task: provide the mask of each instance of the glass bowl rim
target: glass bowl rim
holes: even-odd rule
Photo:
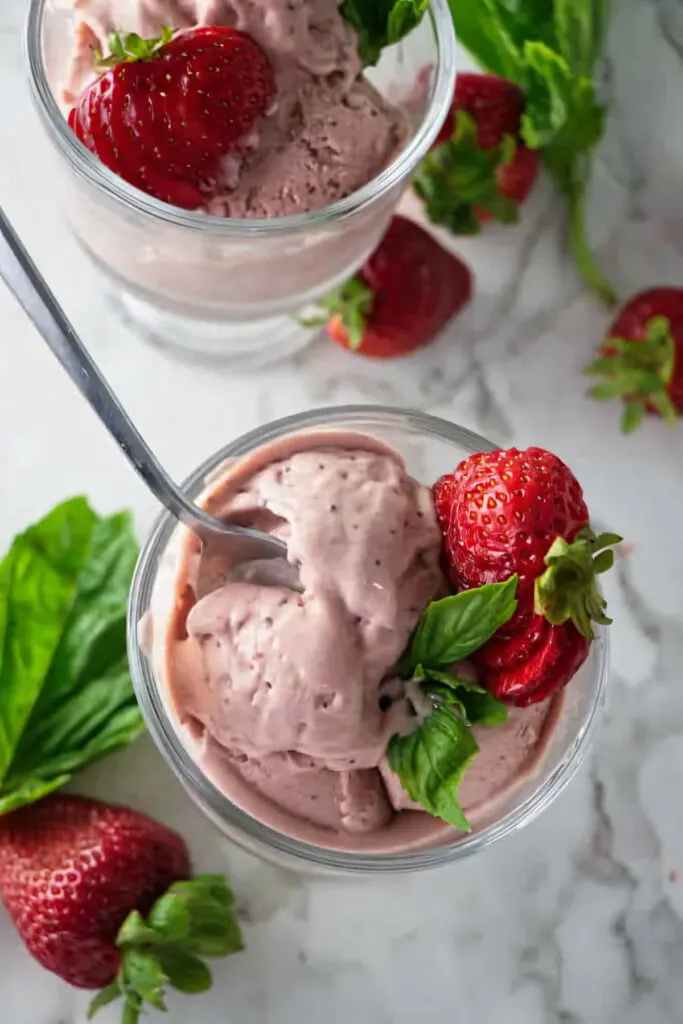
[[[447,0],[431,0],[428,15],[431,21],[437,45],[436,75],[428,111],[420,128],[389,166],[363,187],[319,210],[277,218],[259,219],[226,218],[195,211],[183,210],[147,195],[130,184],[106,167],[80,143],[69,127],[56,102],[48,81],[43,58],[42,37],[43,16],[50,0],[30,0],[24,33],[24,56],[32,98],[50,139],[72,169],[100,192],[140,214],[194,231],[209,232],[218,236],[244,239],[285,235],[328,224],[361,211],[400,183],[427,152],[437,136],[450,108],[456,67],[456,38]]]
[[[311,871],[322,870],[338,874],[359,875],[398,873],[438,867],[475,853],[528,824],[553,802],[576,774],[587,753],[605,700],[609,663],[608,631],[600,626],[592,647],[597,660],[592,705],[561,761],[527,798],[488,826],[443,846],[400,853],[358,853],[320,847],[285,836],[249,815],[226,797],[191,758],[171,723],[148,662],[139,645],[137,635],[142,603],[151,593],[158,559],[177,523],[165,509],[157,518],[141,549],[131,585],[127,620],[129,660],[134,689],[148,730],[155,745],[190,794],[198,797],[201,808],[215,820],[228,820],[232,827],[248,837],[247,847],[258,854],[258,846],[308,866]],[[245,433],[214,453],[186,478],[182,486],[191,493],[227,458],[239,457],[274,438],[312,427],[332,427],[361,418],[386,426],[408,427],[476,451],[490,451],[498,447],[475,433],[443,419],[413,409],[360,404],[322,407],[280,418]]]

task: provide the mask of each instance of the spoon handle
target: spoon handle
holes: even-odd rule
[[[2,210],[0,208],[0,275],[32,321],[51,350],[134,467],[161,503],[178,519],[192,528],[200,521],[211,530],[211,517],[205,515],[202,509],[194,505],[166,473],[120,403],[81,341]]]

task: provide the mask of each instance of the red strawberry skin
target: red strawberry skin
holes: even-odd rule
[[[172,882],[190,878],[190,862],[186,844],[176,833],[130,809],[60,793],[0,818],[0,896],[28,950],[41,965],[76,987],[94,990],[108,985],[116,975],[120,957],[114,942],[121,924],[133,908],[146,913],[157,898],[163,894]]]
[[[579,531],[590,523],[581,487],[569,469],[557,456],[538,448],[518,449],[473,455],[458,466],[456,472],[441,478],[434,486],[435,506],[443,534],[446,570],[455,588],[460,590],[506,580],[515,573],[519,576],[517,613],[473,658],[480,672],[482,683],[500,698],[522,706],[546,698],[567,684],[588,655],[589,643],[570,622],[555,627],[534,611],[534,583],[545,569],[544,558],[554,539],[559,536],[571,542]]]
[[[501,77],[473,72],[457,73],[451,109],[434,145],[439,145],[449,140],[453,131],[456,111],[463,110],[474,118],[478,131],[478,142],[482,149],[490,149],[499,145],[506,133],[515,137],[519,136],[520,120],[525,108],[525,98],[521,89],[513,83]]]
[[[180,207],[196,208],[204,202],[203,190],[209,187],[219,168],[220,159],[236,145],[271,105],[275,91],[274,73],[264,54],[250,37],[234,29],[217,26],[201,26],[178,33],[149,59],[119,64],[106,71],[85,89],[69,116],[69,124],[80,139],[107,167],[152,196]]]
[[[671,287],[660,287],[646,290],[634,296],[619,312],[607,332],[604,354],[615,355],[615,350],[609,346],[609,338],[618,338],[639,342],[645,341],[648,323],[654,317],[664,317],[668,319],[676,350],[675,363],[673,376],[667,387],[667,391],[678,413],[683,414],[683,289]],[[651,413],[657,412],[649,403],[646,410]]]
[[[460,259],[443,249],[427,231],[407,218],[395,216],[378,248],[358,273],[358,277],[372,292],[373,304],[361,343],[354,351],[370,358],[388,358],[405,355],[428,344],[450,319],[466,305],[472,296],[472,276],[470,270]],[[327,332],[332,339],[343,347],[350,348],[349,335],[340,316],[334,316],[328,321]]]
[[[528,149],[520,140],[520,122],[526,103],[524,94],[518,86],[502,77],[472,72],[462,72],[457,75],[451,109],[434,145],[438,146],[446,142],[452,137],[457,111],[462,110],[472,117],[477,127],[477,141],[482,150],[490,150],[500,145],[507,134],[517,140],[516,152],[512,162],[499,168],[495,176],[500,194],[519,205],[526,200],[538,176],[540,161],[537,151]],[[490,214],[480,209],[476,212],[480,221],[490,220]]]

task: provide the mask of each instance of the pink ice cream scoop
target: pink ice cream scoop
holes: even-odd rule
[[[240,522],[270,526],[287,540],[290,559],[298,564],[303,592],[246,582],[228,582],[196,603],[187,618],[188,645],[193,649],[198,669],[193,712],[221,747],[236,748],[252,757],[291,752],[311,756],[324,767],[376,768],[397,722],[380,707],[380,686],[402,652],[422,610],[444,585],[439,566],[440,538],[429,490],[409,478],[397,457],[377,452],[331,448],[297,453],[258,472],[221,510]]]
[[[65,105],[70,108],[87,84],[96,77],[93,52],[106,46],[107,37],[115,31],[136,32],[144,37],[156,37],[165,26],[184,30],[200,25],[216,25],[241,30],[258,44],[273,70],[277,89],[271,109],[225,158],[218,178],[206,197],[206,211],[217,216],[244,218],[273,218],[320,208],[356,191],[381,172],[404,146],[412,130],[407,114],[384,99],[363,74],[356,33],[340,13],[338,0],[182,0],[73,0],[79,18],[64,96]]]

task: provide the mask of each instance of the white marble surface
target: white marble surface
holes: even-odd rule
[[[226,439],[269,418],[315,405],[365,400],[417,406],[461,422],[504,445],[538,443],[563,455],[583,480],[594,516],[623,533],[631,545],[609,585],[614,649],[609,709],[591,761],[552,809],[527,830],[477,858],[437,873],[369,884],[309,882],[265,866],[220,841],[179,790],[148,742],[97,767],[82,783],[91,792],[125,800],[180,828],[190,838],[199,867],[230,870],[240,897],[249,949],[217,969],[215,990],[200,1001],[172,1000],[169,1024],[191,1020],[203,1024],[298,1024],[324,1020],[330,1024],[433,1024],[459,1018],[497,1024],[668,1024],[683,1021],[683,744],[683,546],[680,541],[683,500],[683,436],[654,421],[629,440],[618,435],[615,410],[585,401],[580,373],[606,325],[606,316],[580,288],[562,249],[557,203],[548,187],[539,187],[519,229],[494,231],[461,247],[477,273],[478,300],[439,344],[407,362],[374,365],[322,343],[294,362],[247,379],[181,366],[142,346],[109,315],[95,278],[67,234],[50,187],[50,154],[28,101],[22,70],[19,0],[0,0],[0,199],[96,355],[170,468],[180,476]],[[683,4],[677,0],[616,0],[607,80],[614,95],[614,116],[602,152],[591,224],[622,293],[650,284],[683,282]],[[0,289],[0,465],[5,483],[0,510],[0,544],[62,497],[85,490],[102,511],[130,504],[144,532],[155,510],[152,502],[4,290]],[[32,963],[4,918],[0,917],[0,970],[3,1024],[83,1024],[86,999]],[[102,1024],[119,1018],[102,1013]]]

